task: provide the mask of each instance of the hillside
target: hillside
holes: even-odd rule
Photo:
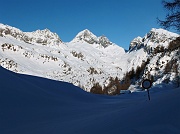
[[[16,28],[4,24],[0,24],[0,65],[5,68],[18,73],[25,74],[47,78],[55,80],[68,82],[80,87],[86,91],[96,93],[100,93],[112,95],[119,94],[121,89],[128,89],[130,85],[140,86],[142,79],[147,78],[154,80],[154,86],[163,82],[167,83],[177,81],[177,77],[180,69],[179,47],[177,43],[176,47],[172,49],[168,48],[170,43],[176,39],[180,35],[161,29],[153,29],[143,37],[136,38],[131,42],[129,51],[125,54],[125,50],[112,42],[105,36],[96,37],[90,30],[86,29],[78,33],[74,39],[70,42],[63,42],[57,34],[52,32],[48,29],[31,32],[24,32]],[[99,91],[97,91],[97,87],[99,87]],[[169,64],[169,69],[166,68]],[[116,83],[122,83],[120,85]]]
[[[84,91],[79,88],[74,86],[71,84],[63,82],[55,81],[48,79],[14,73],[0,67],[0,81],[1,85],[0,92],[0,134],[37,134],[41,133],[46,134],[54,134],[61,133],[66,134],[79,133],[88,134],[97,133],[110,134],[110,133],[117,134],[121,133],[124,134],[135,134],[144,133],[148,134],[157,133],[170,134],[168,133],[179,134],[180,132],[180,97],[180,89],[171,89],[171,87],[165,87],[163,88],[157,87],[150,90],[151,97],[151,101],[148,101],[146,92],[139,92],[112,97],[108,96],[95,95]]]

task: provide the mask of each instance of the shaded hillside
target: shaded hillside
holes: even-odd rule
[[[37,77],[18,74],[8,71],[0,67],[0,86],[1,84],[0,93],[0,133],[3,134],[37,134],[41,133],[46,134],[55,134],[59,133],[66,134],[78,133],[89,134],[96,134],[100,133],[107,134],[111,133],[116,134],[122,133],[123,134],[135,134],[144,133],[148,134],[157,133],[170,134],[168,133],[179,134],[180,132],[180,118],[179,114],[180,110],[180,89],[159,88],[157,87],[150,90],[151,97],[151,101],[148,101],[146,92],[142,92],[110,97],[111,96],[101,96],[88,93],[70,84]]]

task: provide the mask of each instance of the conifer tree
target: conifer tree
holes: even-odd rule
[[[164,0],[162,2],[162,3],[164,7],[164,8],[168,10],[168,12],[165,18],[165,20],[160,20],[158,17],[158,22],[162,27],[166,29],[171,28],[175,29],[175,31],[176,29],[179,34],[180,32],[180,0],[172,0],[171,2]]]

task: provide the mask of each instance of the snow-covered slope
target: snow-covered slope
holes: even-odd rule
[[[142,76],[142,78],[146,78],[151,79],[154,81],[154,85],[159,84],[163,82],[168,83],[171,81],[178,81],[175,83],[180,83],[178,76],[179,75],[180,75],[179,69],[180,71],[180,55],[179,57],[180,49],[180,37],[178,34],[170,32],[166,30],[162,29],[154,29],[153,27],[153,29],[142,38],[143,37],[138,37],[133,40],[130,45],[129,54],[127,55],[134,55],[141,56],[141,58],[133,58],[131,61],[134,59],[135,62],[131,62],[132,65],[132,63],[135,65],[134,68],[136,70],[138,66],[145,64]],[[142,59],[145,63],[137,64],[139,63],[138,59]],[[132,54],[135,53],[139,53],[141,50],[141,54]],[[134,66],[129,66],[132,67]]]
[[[118,133],[127,134],[138,134],[142,133],[149,134],[180,134],[180,129],[180,89],[158,88],[150,89],[151,101],[147,101],[147,93],[145,92],[127,94],[113,97],[90,94],[71,84],[37,77],[19,74],[11,72],[0,67],[0,116],[0,134],[56,134],[71,134],[75,133],[82,134],[120,134]]]
[[[67,43],[63,43],[57,34],[53,33],[46,29],[44,30],[38,30],[34,32],[23,32],[16,28],[9,26],[1,24],[0,27],[0,65],[8,69],[18,73],[28,74],[38,76],[49,78],[57,80],[69,82],[81,87],[87,91],[90,91],[90,89],[94,84],[98,82],[102,85],[107,85],[110,77],[122,77],[122,73],[120,67],[116,66],[115,60],[122,56],[125,52],[124,49],[111,42],[105,37],[97,37],[87,29],[79,33],[71,42]]]
[[[136,80],[132,77],[130,84],[138,84],[144,78],[150,77],[150,75],[154,78],[156,85],[167,79],[173,80],[176,74],[175,73],[163,75],[167,63],[177,61],[178,68],[180,68],[180,64],[178,54],[180,49],[173,49],[172,51],[168,51],[168,46],[171,41],[176,39],[179,35],[162,29],[153,29],[143,37],[139,37],[133,40],[130,44],[130,49],[126,54],[124,49],[113,43],[105,36],[98,37],[88,30],[86,29],[78,33],[74,39],[70,42],[64,43],[56,33],[52,33],[49,29],[42,30],[38,30],[34,32],[23,32],[16,28],[6,25],[0,24],[0,65],[15,72],[20,73],[44,77],[56,80],[68,82],[80,87],[89,92],[93,86],[99,83],[103,90],[108,87],[108,94],[116,91],[118,95],[119,90],[117,90],[117,82],[114,88],[110,81],[115,79],[122,80],[126,79],[126,74],[132,71],[136,72],[139,71]],[[111,84],[111,88],[107,86]]]

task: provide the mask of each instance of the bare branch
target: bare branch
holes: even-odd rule
[[[166,16],[165,19],[166,20],[160,20],[158,17],[157,20],[160,25],[161,26],[166,29],[172,28],[176,30],[177,30],[178,33],[180,33],[180,0],[173,0],[172,2],[168,2],[165,0],[163,0],[162,3],[164,7],[165,8],[170,11],[169,12]]]

